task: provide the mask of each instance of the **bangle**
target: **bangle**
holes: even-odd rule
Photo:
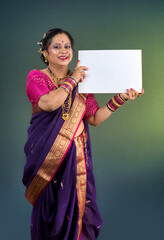
[[[124,104],[127,100],[123,99],[120,94],[116,95],[106,104],[106,105],[109,110],[113,113]]]
[[[64,91],[69,94],[77,84],[77,81],[76,83],[75,79],[69,77],[69,79],[68,77],[60,87],[61,89],[62,87]]]
[[[127,100],[123,98],[122,98],[120,94],[116,95],[119,97],[122,102],[127,102]]]
[[[110,107],[108,103],[106,105],[109,110],[114,113],[114,110]]]
[[[68,78],[73,81],[75,85],[76,87],[77,85],[77,83],[75,79],[71,77]]]
[[[59,87],[62,88],[68,95],[69,93],[69,89],[68,91],[67,87],[63,86],[65,85],[63,84]]]

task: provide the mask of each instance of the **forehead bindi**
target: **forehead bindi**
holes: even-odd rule
[[[62,33],[63,34],[58,34],[53,37],[52,41],[52,45],[57,44],[71,44],[70,40],[69,39],[66,34]]]

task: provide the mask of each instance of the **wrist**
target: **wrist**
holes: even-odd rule
[[[71,76],[71,77],[66,78],[70,80],[71,80],[71,81],[75,88],[76,85],[77,87],[78,81],[77,83],[76,79]]]
[[[115,95],[106,105],[109,110],[113,113],[124,104],[127,100],[126,100],[119,94],[117,95]]]
[[[77,83],[75,79],[71,77],[67,77],[69,78],[66,78],[64,82],[60,87],[61,88],[66,92],[69,94],[71,91],[72,93],[73,88],[78,85],[77,84]]]
[[[74,79],[78,85],[78,79],[76,75],[78,75],[73,73],[70,77]]]
[[[122,99],[122,100],[126,102],[128,99],[126,94],[124,94],[120,93],[119,95]]]

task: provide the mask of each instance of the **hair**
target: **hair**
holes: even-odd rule
[[[59,28],[55,28],[48,31],[48,32],[44,34],[43,38],[39,43],[41,46],[40,51],[41,49],[41,54],[40,58],[42,59],[44,63],[48,65],[48,62],[45,62],[45,58],[42,52],[42,51],[47,50],[48,50],[48,48],[50,45],[52,41],[52,39],[55,35],[64,33],[65,34],[66,34],[69,39],[70,40],[72,49],[73,49],[74,43],[74,41],[72,37],[69,32]]]

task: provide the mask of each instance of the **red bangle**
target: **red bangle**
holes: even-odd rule
[[[66,78],[66,79],[62,85],[59,87],[62,88],[69,94],[77,84],[78,83],[74,80],[76,79],[74,79],[70,77],[68,78]]]
[[[119,95],[115,95],[106,105],[108,109],[112,112],[114,112],[123,105],[126,101],[126,100],[122,98],[120,94]]]

